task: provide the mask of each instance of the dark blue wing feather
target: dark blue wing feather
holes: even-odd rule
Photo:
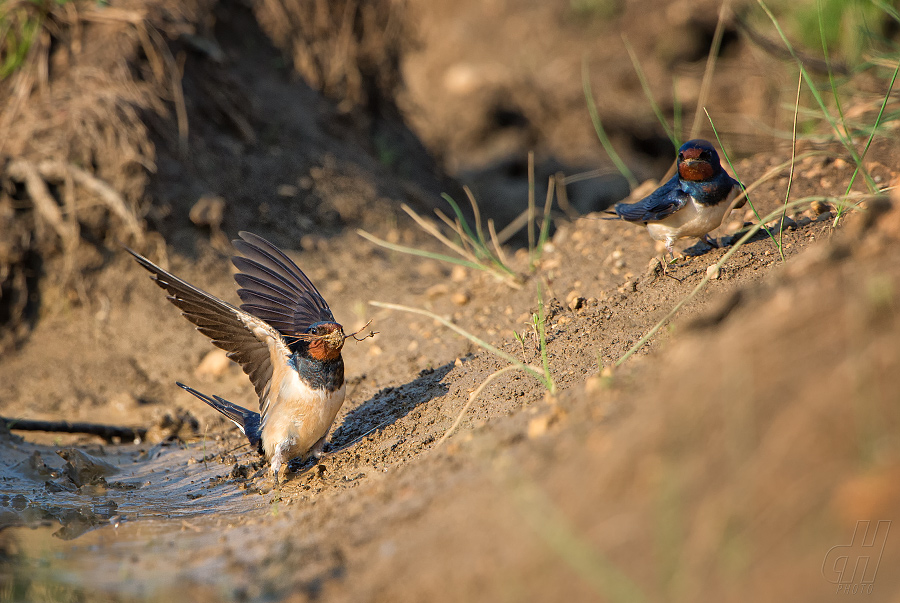
[[[241,239],[233,242],[235,247],[243,256],[232,257],[232,262],[239,271],[234,277],[240,288],[237,292],[243,303],[240,309],[269,323],[281,333],[303,333],[314,323],[324,321],[333,323],[334,317],[329,307],[317,289],[297,265],[276,247],[261,237],[245,232],[239,232]]]
[[[677,174],[672,179],[645,198],[637,202],[629,204],[619,203],[613,208],[616,214],[623,220],[635,222],[646,222],[662,220],[685,206],[690,199],[690,195],[681,189]]]

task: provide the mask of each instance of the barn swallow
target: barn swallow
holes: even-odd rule
[[[634,203],[619,203],[612,208],[618,217],[627,221],[644,223],[653,239],[665,242],[667,252],[672,255],[674,242],[679,238],[690,237],[699,237],[712,246],[717,246],[708,236],[709,232],[720,226],[726,214],[732,208],[730,201],[732,194],[740,192],[740,184],[721,168],[719,157],[714,147],[707,140],[695,139],[683,144],[678,151],[676,172],[671,179],[642,200]]]
[[[213,344],[226,351],[229,358],[240,365],[254,386],[259,399],[259,413],[240,407],[218,396],[210,397],[182,384],[177,384],[218,411],[237,425],[249,440],[268,459],[276,485],[282,468],[294,457],[320,457],[330,428],[345,398],[344,365],[341,353],[345,340],[354,335],[344,335],[342,326],[336,322],[330,308],[308,277],[279,249],[261,237],[242,231],[233,243],[240,255],[231,259],[238,272],[234,277],[239,287],[237,293],[243,303],[238,308],[182,280],[129,249],[140,265],[152,273],[154,282],[168,293],[168,298],[199,331],[212,339]]]

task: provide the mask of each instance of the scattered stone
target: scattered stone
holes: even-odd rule
[[[321,239],[318,235],[308,234],[302,236],[300,240],[300,245],[303,250],[308,251],[313,251],[317,249],[320,245]]]
[[[820,215],[826,212],[830,212],[832,208],[829,204],[819,200],[815,200],[810,203],[810,210],[816,215]]]
[[[155,444],[166,441],[177,440],[186,440],[195,436],[199,431],[199,421],[187,410],[179,409],[174,414],[166,413],[161,417],[157,423],[149,428],[144,439],[148,442]]]
[[[105,477],[116,473],[120,470],[115,466],[103,460],[74,448],[57,450],[58,455],[67,461],[64,470],[65,475],[78,487],[88,484],[103,483]]]
[[[219,196],[209,195],[203,195],[192,207],[189,213],[189,218],[194,225],[204,227],[208,227],[215,230],[219,229],[224,219],[225,199]]]
[[[648,263],[647,268],[645,271],[644,278],[650,278],[662,273],[663,269],[663,264],[659,257],[653,257]]]
[[[420,262],[416,265],[415,269],[420,276],[437,278],[441,277],[443,273],[440,265],[438,262],[431,260],[425,260]]]
[[[229,367],[232,363],[224,350],[216,349],[207,353],[196,368],[194,372],[195,376],[199,378],[208,377],[219,377],[225,374]]]
[[[780,231],[779,227],[782,226],[782,230],[793,230],[797,228],[797,224],[794,220],[787,216],[785,216],[783,226],[782,221],[780,217],[766,224],[767,228],[776,233]]]
[[[545,434],[549,428],[560,421],[565,415],[565,411],[555,405],[548,412],[533,419],[529,422],[528,431],[528,437],[532,439],[539,437]]]
[[[452,295],[451,299],[454,304],[461,306],[467,304],[470,300],[470,296],[465,292],[457,292]]]
[[[603,382],[602,378],[598,375],[594,375],[585,380],[585,392],[589,394],[594,394],[600,392],[603,388]]]
[[[707,277],[711,280],[719,279],[720,275],[720,269],[718,265],[712,264],[707,267],[706,272]]]
[[[636,291],[637,281],[633,279],[625,281],[622,286],[619,287],[618,290],[621,293],[628,293]]]
[[[543,415],[530,420],[528,427],[528,437],[532,439],[542,436],[549,430],[551,416],[547,415]]]
[[[579,310],[584,307],[586,300],[587,299],[578,295],[574,295],[574,296],[570,294],[568,305],[569,309],[573,311]]]
[[[294,197],[299,193],[299,189],[296,185],[284,184],[278,187],[276,191],[278,196],[285,197],[289,198]]]
[[[449,291],[449,286],[444,283],[439,283],[430,287],[425,291],[425,295],[429,298],[433,299],[447,294]]]

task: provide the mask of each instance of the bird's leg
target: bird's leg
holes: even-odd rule
[[[662,264],[663,268],[663,274],[668,276],[667,269],[670,263],[674,263],[675,259],[674,248],[674,240],[666,239],[665,242],[665,251]]]
[[[679,282],[682,280],[668,273],[667,269],[669,264],[675,262],[676,260],[674,252],[674,240],[666,239],[665,243],[666,249],[666,254],[664,255],[663,270],[663,275],[667,277],[671,278]],[[669,261],[668,257],[671,257],[671,261]]]
[[[328,434],[326,433],[311,448],[308,456],[315,459],[319,459],[325,456],[324,447],[326,440]]]
[[[287,470],[287,465],[285,457],[285,450],[287,447],[288,441],[283,441],[277,445],[270,462],[273,477],[276,488],[279,484],[279,480],[282,468],[283,467]]]
[[[711,247],[716,249],[719,248],[719,244],[717,243],[716,239],[710,238],[708,234],[704,234],[701,240]]]

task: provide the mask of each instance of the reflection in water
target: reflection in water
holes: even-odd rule
[[[259,461],[257,455],[243,450],[239,459],[231,455],[210,455],[204,444],[187,447],[179,444],[159,445],[149,448],[135,445],[70,447],[63,449],[33,444],[7,434],[0,434],[0,540],[0,601],[115,601],[146,600],[152,584],[152,600],[161,600],[167,590],[174,589],[178,576],[161,570],[158,576],[147,570],[147,558],[164,559],[171,555],[173,543],[191,540],[197,548],[217,546],[216,526],[224,515],[239,524],[248,511],[269,507],[270,496],[260,496],[246,480],[229,479],[233,473],[247,473],[245,466]],[[140,568],[140,580],[128,580]],[[191,571],[204,566],[200,558]]]

